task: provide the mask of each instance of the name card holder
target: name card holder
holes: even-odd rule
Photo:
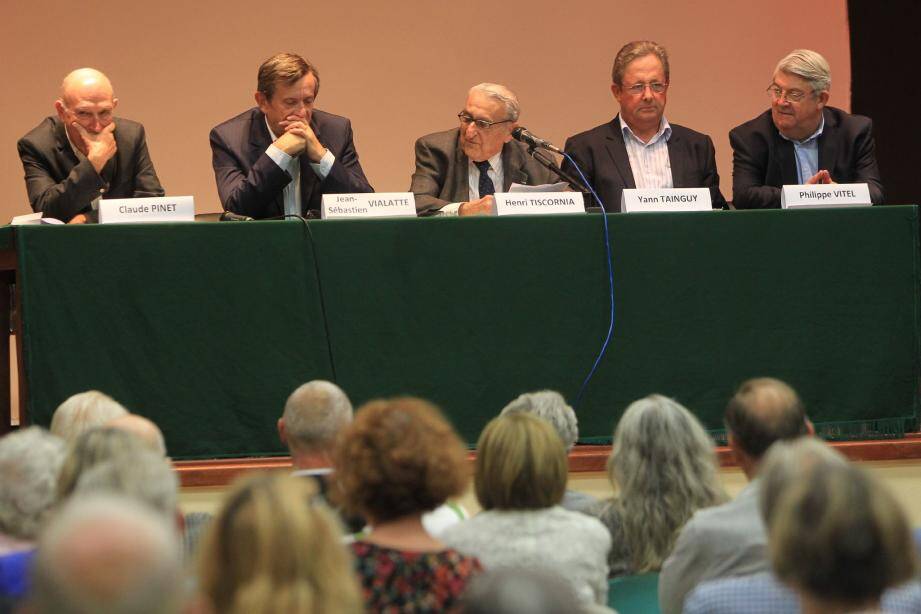
[[[323,194],[321,208],[321,219],[341,219],[391,217],[413,217],[417,215],[416,211],[414,193],[365,193],[343,194]]]
[[[662,189],[624,189],[621,198],[621,211],[629,213],[636,212],[673,212],[696,211],[712,211],[711,194],[709,188],[664,188]]]
[[[497,216],[514,215],[556,214],[567,213],[585,213],[583,196],[582,192],[520,192],[498,193],[494,195]]]
[[[781,208],[786,209],[793,209],[839,207],[855,207],[872,205],[868,184],[864,183],[857,184],[821,184],[783,185],[781,199]]]
[[[170,222],[194,222],[194,196],[177,196],[175,197],[158,197],[111,199],[101,199],[98,205],[99,223],[147,223]]]

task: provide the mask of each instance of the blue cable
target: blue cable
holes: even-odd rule
[[[606,252],[606,258],[609,280],[610,306],[610,321],[606,337],[590,371],[583,382],[576,399],[575,404],[576,410],[580,405],[584,394],[588,386],[607,350],[613,335],[615,320],[614,280],[610,237],[609,232],[606,208],[593,187],[588,181],[579,167],[569,154],[564,152],[563,155],[578,172],[583,182],[588,188],[602,210],[601,216],[603,221]]]

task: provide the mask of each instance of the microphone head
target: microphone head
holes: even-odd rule
[[[514,128],[511,133],[513,137],[518,140],[522,139],[523,134],[527,132],[526,128],[519,126]]]

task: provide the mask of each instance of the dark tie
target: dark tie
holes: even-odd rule
[[[473,162],[479,170],[479,181],[478,183],[479,197],[482,198],[486,196],[495,194],[495,188],[492,179],[488,176],[488,171],[491,167],[488,161],[481,161],[479,162]]]

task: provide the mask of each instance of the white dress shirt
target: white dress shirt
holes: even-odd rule
[[[501,154],[501,150],[496,154],[487,160],[491,166],[487,174],[493,182],[496,192],[503,192],[503,186],[504,174]],[[480,171],[473,161],[468,159],[468,200],[472,201],[480,199],[479,186]],[[450,203],[441,208],[439,211],[441,215],[454,216],[458,215],[461,203]]]
[[[301,215],[300,170],[299,157],[289,155],[273,144],[277,137],[272,130],[266,117],[266,126],[272,142],[266,150],[266,154],[283,170],[287,171],[293,180],[285,186],[283,194],[284,210],[285,215]],[[321,181],[327,177],[335,160],[334,156],[328,148],[325,154],[318,163],[310,163],[311,168]]]
[[[659,130],[648,142],[643,142],[620,117],[619,119],[629,160],[637,189],[651,189],[670,188],[674,187],[667,144],[672,132],[669,124],[663,115]]]

